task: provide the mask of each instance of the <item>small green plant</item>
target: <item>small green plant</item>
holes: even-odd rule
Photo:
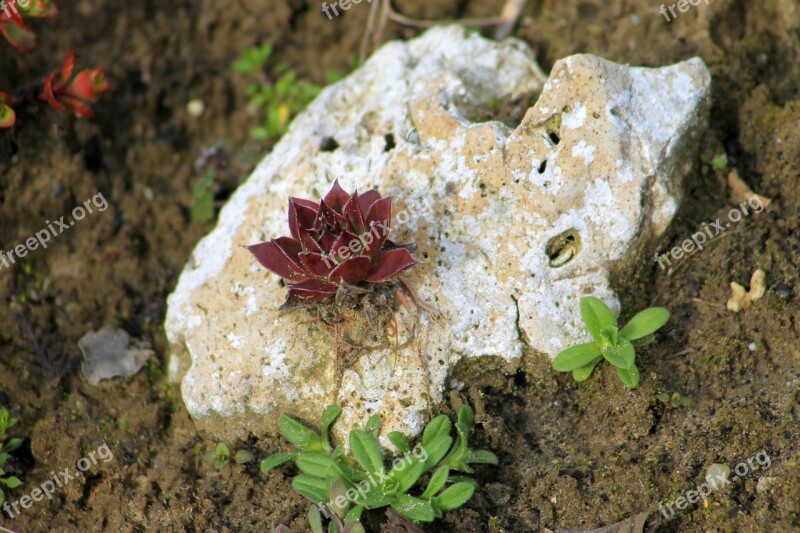
[[[715,153],[715,148],[709,148],[703,152],[700,157],[701,161],[701,170],[704,175],[708,173],[710,169],[719,170],[724,170],[728,165],[728,161],[727,154],[723,152],[721,153]],[[720,151],[721,147],[719,147]]]
[[[213,450],[204,455],[203,459],[208,462],[213,464],[216,469],[221,469],[229,463],[231,458],[229,447],[220,441]],[[238,464],[243,464],[252,461],[254,457],[251,452],[244,450],[238,450],[234,455],[234,461]]]
[[[665,308],[657,307],[646,309],[637,314],[620,330],[617,326],[617,318],[604,302],[594,296],[582,297],[580,304],[581,317],[594,341],[569,347],[558,354],[553,361],[553,369],[562,372],[571,372],[575,381],[582,382],[590,376],[596,366],[603,358],[616,367],[620,379],[631,388],[638,386],[640,375],[634,360],[636,356],[634,347],[649,344],[653,339],[653,333],[662,327],[669,318],[669,313]]]
[[[260,464],[263,472],[293,460],[301,473],[292,479],[293,488],[314,503],[318,512],[332,520],[328,530],[339,533],[362,531],[356,528],[364,510],[389,506],[401,516],[414,522],[431,522],[447,511],[460,507],[472,497],[476,484],[470,477],[450,475],[455,471],[472,473],[471,464],[498,464],[498,458],[489,451],[469,449],[468,434],[473,424],[473,411],[468,405],[461,406],[455,426],[455,440],[451,434],[453,424],[445,414],[435,417],[424,429],[421,442],[412,448],[407,438],[400,432],[391,432],[386,436],[403,458],[396,458],[391,467],[387,467],[378,440],[381,422],[377,415],[370,418],[364,429],[354,429],[349,433],[350,456],[346,455],[343,448],[330,443],[329,430],[341,412],[338,406],[330,405],[323,411],[321,433],[316,433],[284,414],[280,419],[280,432],[295,447],[294,451],[272,455]],[[428,472],[432,472],[424,488],[420,486],[414,495],[410,494]],[[312,530],[322,531],[315,518],[311,517]],[[321,503],[333,501],[333,505]]]
[[[17,420],[9,416],[9,413],[5,407],[0,410],[0,443],[3,443],[0,447],[0,483],[4,484],[8,489],[13,489],[18,487],[23,483],[15,476],[6,474],[4,467],[10,456],[10,452],[16,450],[22,443],[23,439],[19,438],[9,438],[7,434],[8,429],[16,424]],[[5,492],[0,488],[0,504],[5,501]]]
[[[668,407],[674,408],[683,407],[689,407],[693,406],[695,402],[692,398],[684,396],[677,392],[675,392],[671,395],[665,392],[656,395],[657,399]]]
[[[270,43],[247,49],[242,57],[233,63],[233,70],[240,74],[255,76],[256,80],[246,88],[246,93],[250,100],[249,104],[252,108],[265,110],[266,116],[263,124],[251,130],[251,137],[264,141],[275,141],[286,131],[292,119],[310,103],[321,91],[322,87],[308,80],[298,78],[295,72],[287,62],[280,62],[269,70],[265,69],[274,49]]]

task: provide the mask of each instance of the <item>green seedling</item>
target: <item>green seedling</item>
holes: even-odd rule
[[[387,466],[378,438],[382,422],[377,415],[370,418],[364,429],[353,429],[349,435],[350,455],[346,454],[342,446],[331,445],[329,430],[342,411],[338,406],[332,405],[323,410],[321,431],[317,433],[284,414],[279,420],[281,433],[295,447],[292,451],[271,456],[262,462],[261,469],[265,472],[293,460],[300,472],[292,481],[292,487],[315,504],[318,510],[335,524],[334,514],[342,520],[341,525],[328,526],[335,532],[344,533],[342,527],[356,523],[365,509],[390,507],[400,515],[414,522],[431,522],[447,511],[461,507],[472,497],[476,486],[475,481],[467,476],[453,476],[453,472],[473,473],[472,464],[498,464],[497,456],[487,451],[469,449],[468,434],[474,422],[472,408],[461,406],[455,426],[455,438],[452,434],[453,425],[446,415],[436,416],[424,429],[421,442],[412,448],[406,436],[399,432],[391,432],[386,436],[402,457],[396,458],[391,466]],[[423,476],[427,477],[427,483],[422,487]],[[334,507],[324,505],[332,500]]]
[[[671,395],[665,392],[656,395],[657,400],[658,400],[667,406],[672,408],[683,407],[689,407],[693,406],[695,402],[692,398],[683,396],[679,393],[675,392]]]
[[[252,109],[264,110],[266,117],[262,125],[251,130],[251,135],[255,140],[274,142],[285,132],[294,117],[308,105],[321,92],[322,87],[308,80],[298,78],[296,73],[287,62],[280,62],[267,71],[266,67],[274,49],[270,43],[249,49],[233,65],[234,71],[240,74],[253,76],[257,79],[246,88],[246,94],[250,99],[249,104]]]
[[[216,469],[221,469],[227,465],[231,459],[231,453],[227,445],[221,442],[216,445],[214,449],[203,456],[203,459],[207,462],[213,464]],[[234,453],[233,460],[238,464],[243,464],[252,461],[254,456],[251,452],[244,450],[239,450]]]
[[[13,489],[18,487],[23,483],[15,476],[11,475],[7,475],[4,469],[6,463],[10,457],[10,453],[18,448],[24,440],[20,438],[10,438],[7,434],[7,430],[16,424],[17,420],[9,416],[9,413],[5,407],[0,410],[0,443],[3,443],[0,447],[0,482],[9,489]],[[0,488],[0,504],[5,501],[5,492]]]
[[[634,388],[638,385],[640,377],[639,371],[635,363],[636,356],[634,347],[646,345],[653,341],[653,333],[662,327],[669,318],[669,313],[665,308],[657,307],[646,309],[637,314],[620,330],[617,326],[617,318],[604,302],[595,297],[590,296],[581,298],[580,307],[582,319],[594,342],[575,345],[560,352],[553,361],[553,367],[556,371],[571,372],[576,382],[585,381],[592,373],[599,362],[604,358],[615,367],[620,378],[629,388]]]

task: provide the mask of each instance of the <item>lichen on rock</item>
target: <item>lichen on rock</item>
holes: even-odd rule
[[[457,27],[434,28],[412,41],[388,43],[349,77],[323,91],[223,208],[216,228],[199,243],[170,299],[166,327],[172,347],[171,378],[181,382],[184,401],[199,425],[216,435],[274,432],[281,412],[315,423],[324,405],[337,402],[344,410],[337,431],[362,424],[370,414],[381,413],[385,430],[417,434],[443,392],[451,368],[464,358],[495,357],[513,367],[525,354],[553,356],[565,346],[584,337],[576,303],[582,295],[594,294],[619,310],[619,304],[609,282],[609,272],[629,273],[669,225],[680,203],[682,179],[692,168],[707,121],[710,75],[699,58],[659,69],[626,67],[586,54],[558,60],[546,82],[528,47],[515,39],[495,43]],[[418,264],[405,275],[422,299],[442,312],[438,321],[423,313],[404,347],[370,351],[353,360],[336,380],[336,347],[329,330],[303,313],[278,313],[286,290],[254,261],[245,247],[285,233],[287,197],[320,197],[337,177],[346,190],[375,188],[394,197],[392,240],[416,243]],[[398,305],[398,319],[411,328],[415,318]]]

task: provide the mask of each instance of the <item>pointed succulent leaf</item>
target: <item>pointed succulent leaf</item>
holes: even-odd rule
[[[318,302],[336,294],[338,287],[330,283],[314,280],[307,281],[290,285],[289,292],[289,300],[292,302]]]
[[[595,341],[590,343],[578,344],[570,347],[560,352],[554,359],[552,365],[554,370],[562,372],[572,371],[585,366],[595,359],[600,355],[600,348]]]
[[[372,263],[368,257],[361,256],[350,259],[339,265],[330,273],[329,282],[339,285],[343,284],[356,284],[365,278],[365,274],[370,270]]]
[[[373,261],[371,269],[364,279],[370,282],[381,282],[396,276],[400,274],[409,268],[417,264],[417,262],[406,249],[402,248],[380,252]]]
[[[313,229],[319,207],[319,205],[314,202],[297,198],[290,198],[288,204],[288,217],[290,232],[293,238],[302,241],[301,235],[303,229]]]
[[[300,263],[299,254],[303,251],[299,241],[286,237],[280,238],[247,247],[262,266],[290,282],[298,283],[309,279]]]
[[[610,326],[616,326],[616,318],[613,313],[603,301],[593,296],[582,297],[580,303],[580,309],[582,318],[589,332],[596,342],[601,343],[602,339],[601,334],[602,330]]]
[[[24,25],[21,26],[9,21],[0,21],[0,31],[11,46],[19,52],[25,54],[29,53],[36,47],[37,41],[36,35]]]
[[[371,189],[359,195],[359,204],[362,212],[365,216],[369,211],[370,207],[377,201],[381,199],[380,193],[376,189]]]
[[[636,314],[626,325],[620,332],[621,336],[629,340],[636,340],[647,336],[653,333],[665,325],[669,318],[669,311],[662,307],[654,307],[642,311]]]
[[[337,178],[334,183],[330,191],[326,195],[323,201],[330,208],[339,214],[343,214],[344,207],[350,199],[350,195],[342,189]]]

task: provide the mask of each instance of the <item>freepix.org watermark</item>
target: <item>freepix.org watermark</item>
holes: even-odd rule
[[[107,444],[103,443],[102,445],[77,461],[75,472],[67,468],[57,474],[50,472],[52,478],[42,482],[38,488],[33,489],[30,493],[13,502],[5,501],[3,505],[3,510],[12,519],[21,514],[20,505],[24,510],[29,508],[36,502],[43,500],[45,496],[51,500],[57,488],[61,488],[74,479],[80,478],[82,474],[98,463],[98,458],[106,464],[113,459],[113,453]]]
[[[766,207],[758,195],[753,195],[745,202],[741,202],[738,207],[730,210],[728,214],[728,222],[723,225],[718,217],[713,223],[703,223],[703,229],[682,242],[680,246],[676,246],[663,254],[655,254],[654,261],[658,263],[662,270],[672,265],[672,260],[678,260],[685,256],[687,257],[699,250],[703,250],[705,244],[724,232],[731,227],[733,223],[740,222],[744,216],[749,216],[748,206],[757,214],[763,212]]]
[[[351,254],[357,254],[363,249],[368,249],[371,244],[375,241],[386,237],[391,228],[391,224],[384,224],[381,222],[376,222],[369,231],[357,236],[346,245],[342,245],[337,249],[332,251],[333,255],[322,253],[322,259],[328,269],[351,258]],[[423,215],[432,213],[433,208],[427,199],[423,199],[424,205],[411,205],[396,214],[396,222],[401,225],[406,223],[411,219],[412,215]]]
[[[354,5],[360,4],[363,0],[339,0],[337,1],[333,1],[329,7],[327,2],[322,2],[322,10],[327,16],[329,20],[333,20],[333,16],[337,16],[341,15],[337,9],[337,5],[344,11],[348,10]],[[366,0],[367,3],[371,3],[373,0]],[[331,10],[333,10],[334,15],[331,14]]]
[[[706,475],[706,482],[697,487],[695,490],[689,490],[685,494],[666,504],[659,502],[659,509],[665,519],[670,519],[674,517],[676,512],[673,507],[680,511],[686,509],[688,505],[696,503],[701,499],[706,502],[711,493],[720,487],[733,484],[729,477],[729,469],[726,467],[728,474],[717,473],[717,475]],[[743,478],[756,471],[769,469],[771,465],[771,459],[764,449],[748,459],[736,465],[734,472],[737,477]]]
[[[667,22],[671,22],[677,18],[676,7],[679,12],[682,13],[689,11],[690,7],[694,7],[704,2],[707,6],[709,4],[714,0],[679,0],[678,2],[666,6],[662,4],[659,11],[665,18]]]
[[[4,267],[8,268],[15,263],[16,259],[25,257],[29,253],[40,247],[47,248],[50,240],[66,231],[77,222],[94,213],[93,206],[101,213],[108,208],[108,203],[100,191],[90,199],[75,207],[71,212],[72,220],[65,222],[65,216],[61,216],[58,220],[45,222],[46,227],[39,231],[33,236],[8,251],[4,251],[0,247],[0,269]]]

